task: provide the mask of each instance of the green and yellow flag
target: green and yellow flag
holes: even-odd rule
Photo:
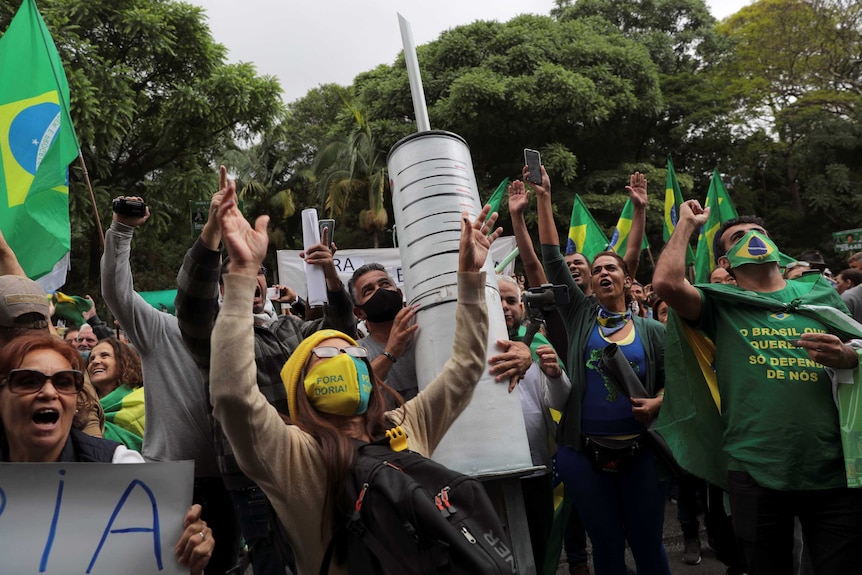
[[[69,88],[56,47],[33,0],[25,0],[0,40],[0,228],[28,276],[35,279],[48,273],[70,251],[70,230],[68,200],[68,165],[78,154],[78,144],[69,113]]]
[[[664,207],[664,213],[663,236],[665,243],[669,240],[677,224],[679,211],[683,201],[679,185],[677,180],[671,157],[672,156],[668,155],[667,162],[667,168],[666,191]],[[690,264],[694,262],[694,255],[690,245],[687,250],[686,259],[686,263]]]
[[[627,250],[628,237],[632,226],[633,208],[633,204],[630,198],[629,198],[623,208],[617,223],[616,227],[608,245],[608,249],[612,250],[624,258]],[[651,248],[645,234],[642,241],[641,249],[646,250]]]
[[[572,212],[567,244],[565,254],[582,253],[590,260],[597,254],[605,250],[609,244],[605,235],[578,194],[576,194]]]
[[[719,172],[716,167],[712,175],[705,204],[710,210],[707,222],[701,229],[698,239],[695,263],[696,283],[707,283],[711,272],[715,269],[716,265],[714,254],[713,239],[720,226],[726,221],[737,217],[737,212],[722,182]]]

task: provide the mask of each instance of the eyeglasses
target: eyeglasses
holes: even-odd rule
[[[319,346],[312,349],[312,353],[319,358],[323,359],[337,357],[341,352],[356,358],[367,358],[368,356],[367,350],[363,347],[353,346],[349,346],[341,348],[333,346]]]
[[[75,395],[83,389],[84,379],[83,372],[76,370],[66,370],[58,371],[49,376],[40,371],[28,369],[16,369],[11,371],[7,377],[1,381],[0,385],[7,385],[11,392],[20,395],[26,395],[38,393],[43,387],[49,379],[58,393],[66,395]]]

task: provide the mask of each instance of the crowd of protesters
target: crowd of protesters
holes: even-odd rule
[[[859,376],[857,352],[862,302],[862,253],[833,278],[820,252],[811,249],[785,265],[765,223],[752,215],[723,222],[714,239],[716,261],[708,284],[694,285],[687,280],[686,249],[709,213],[694,199],[681,205],[677,226],[657,263],[651,283],[635,281],[646,217],[647,181],[635,172],[627,188],[635,210],[625,258],[609,250],[587,258],[570,241],[562,247],[553,215],[550,177],[542,166],[540,184],[511,183],[508,206],[528,287],[559,284],[568,295],[527,343],[520,283],[503,275],[496,280],[509,337],[487,364],[488,312],[481,269],[498,230],[487,206],[474,221],[462,215],[458,275],[458,308],[449,362],[431,384],[419,391],[415,371],[416,306],[408,306],[388,270],[376,263],[360,267],[344,286],[332,262],[336,246],[326,236],[302,253],[306,265],[322,269],[329,302],[321,311],[298,306],[297,286],[279,286],[271,300],[263,261],[268,244],[265,216],[252,226],[238,210],[235,186],[222,166],[203,232],[189,249],[177,277],[176,317],[154,308],[136,293],[129,259],[135,231],[150,217],[114,214],[101,263],[102,297],[116,323],[112,330],[98,317],[92,297],[47,296],[24,272],[0,235],[0,462],[100,461],[117,463],[194,460],[193,500],[177,550],[178,560],[194,572],[274,574],[320,572],[325,551],[345,513],[336,502],[354,459],[354,442],[376,441],[394,424],[406,429],[409,448],[428,457],[467,404],[483,370],[518,389],[535,471],[521,480],[536,573],[555,573],[563,544],[570,574],[626,575],[626,546],[640,574],[672,573],[662,537],[669,482],[673,483],[684,540],[683,563],[701,563],[699,513],[704,513],[708,541],[730,574],[859,573],[862,542],[862,490],[849,487],[835,390]],[[608,366],[609,350],[620,355],[638,393]],[[349,382],[322,400],[314,381],[336,377]],[[535,192],[538,228],[531,234],[524,215]],[[345,557],[334,558],[329,573],[348,573]],[[565,494],[555,514],[555,479]],[[358,339],[358,321],[368,335]]]

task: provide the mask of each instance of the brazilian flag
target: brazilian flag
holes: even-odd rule
[[[623,208],[612,236],[609,242],[608,249],[612,250],[622,257],[626,255],[629,234],[632,226],[632,220],[634,211],[634,207],[630,197]],[[651,248],[645,234],[642,241],[641,249],[644,250]]]
[[[566,250],[567,255],[575,252],[582,253],[590,260],[598,253],[607,249],[608,241],[602,230],[578,194],[576,194],[572,212]]]
[[[714,255],[713,242],[715,234],[724,222],[737,217],[737,212],[716,168],[713,173],[711,178],[705,205],[710,211],[707,221],[701,229],[698,240],[695,263],[696,277],[696,283],[709,283],[709,276],[716,266]]]
[[[67,80],[55,45],[33,0],[25,0],[0,40],[0,229],[28,276],[35,279],[48,273],[70,251],[70,230],[68,200],[68,165],[78,154],[78,143],[69,115],[70,98]]]
[[[678,221],[679,210],[683,202],[681,191],[676,176],[672,160],[670,155],[667,156],[667,167],[666,190],[664,206],[663,237],[665,244],[669,240],[674,231]],[[694,254],[689,244],[686,253],[686,265],[694,263]]]

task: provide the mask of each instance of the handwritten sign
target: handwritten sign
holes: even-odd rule
[[[45,464],[0,464],[0,571],[11,574],[114,575],[187,574],[188,570],[177,563],[174,548],[182,533],[182,521],[191,503],[194,465],[189,461],[168,463],[132,464],[59,463]]]

